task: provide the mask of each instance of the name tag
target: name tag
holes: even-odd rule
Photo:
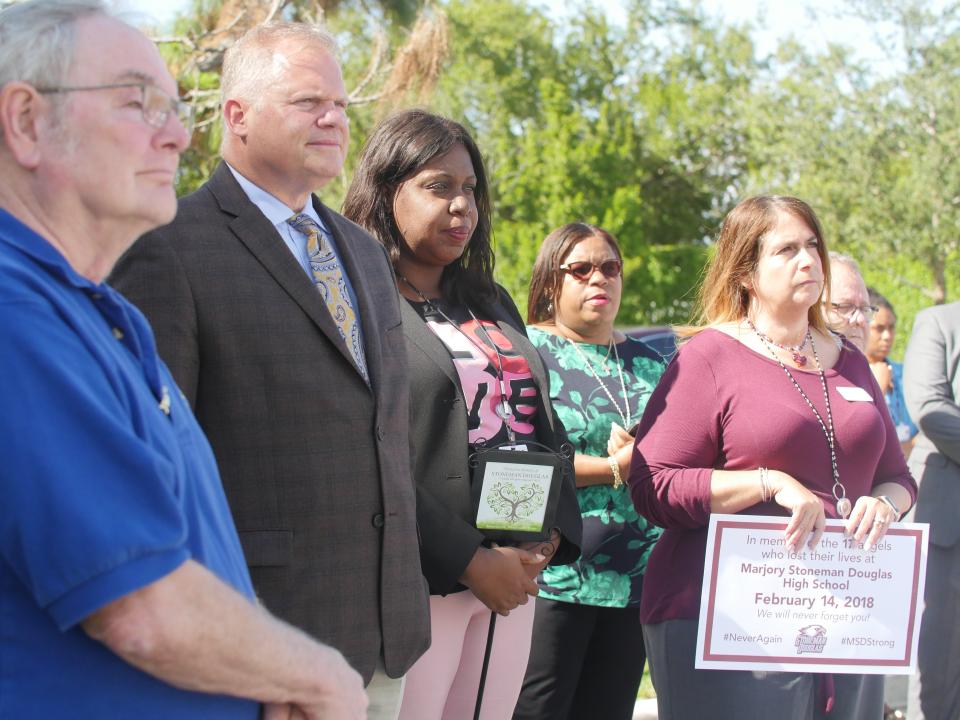
[[[867,391],[860,387],[852,386],[850,387],[837,387],[836,389],[843,398],[850,402],[873,402],[873,398]]]

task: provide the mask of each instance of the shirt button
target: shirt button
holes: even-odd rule
[[[378,528],[378,529],[383,527],[385,523],[384,515],[378,513],[373,516],[371,523],[372,522],[373,527]]]
[[[91,294],[91,298],[94,300],[101,300],[103,296],[102,295],[101,293],[96,292]]]
[[[113,335],[117,340],[121,340],[125,337],[123,331],[116,327],[115,326],[112,330]]]
[[[376,428],[376,436],[379,441],[383,441],[384,437],[384,433],[382,427],[378,424]]]

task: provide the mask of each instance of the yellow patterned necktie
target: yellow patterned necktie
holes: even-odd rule
[[[364,380],[369,383],[369,379],[361,337],[359,323],[347,289],[343,270],[324,233],[314,220],[308,214],[300,213],[286,220],[292,227],[307,237],[307,248],[311,272],[314,282],[322,297]]]

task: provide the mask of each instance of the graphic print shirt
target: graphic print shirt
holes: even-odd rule
[[[518,443],[535,440],[539,394],[527,361],[493,322],[473,317],[467,307],[438,300],[426,303],[407,300],[449,352],[459,379],[468,415],[468,441],[471,451],[478,445],[492,446],[508,441],[507,427],[500,411],[503,399],[498,371],[502,361],[503,385],[511,412],[508,420]],[[436,312],[435,307],[439,307],[442,313]]]
[[[576,488],[583,522],[582,558],[568,565],[547,567],[540,576],[541,596],[549,599],[608,607],[639,607],[646,561],[661,531],[637,514],[626,486],[616,489],[610,484]],[[616,359],[606,345],[579,343],[575,349],[570,341],[534,327],[527,327],[529,338],[540,353],[549,373],[553,405],[577,453],[607,458],[606,448],[612,421],[622,425],[623,420],[607,394],[582,360],[587,357],[610,394],[623,405],[623,395]],[[628,338],[616,346],[628,398],[631,424],[639,421],[647,402],[665,368],[662,358],[642,341]]]

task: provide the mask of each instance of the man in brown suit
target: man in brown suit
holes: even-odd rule
[[[428,601],[419,561],[407,433],[409,388],[396,285],[384,249],[364,231],[320,203],[311,193],[340,174],[348,143],[347,99],[332,39],[321,30],[298,23],[276,23],[252,29],[225,55],[222,80],[224,135],[221,164],[203,187],[181,200],[175,222],[141,238],[119,264],[112,280],[147,316],[156,331],[159,348],[212,443],[258,597],[269,610],[342,651],[368,683],[372,717],[394,717],[401,691],[400,678],[429,645]]]

